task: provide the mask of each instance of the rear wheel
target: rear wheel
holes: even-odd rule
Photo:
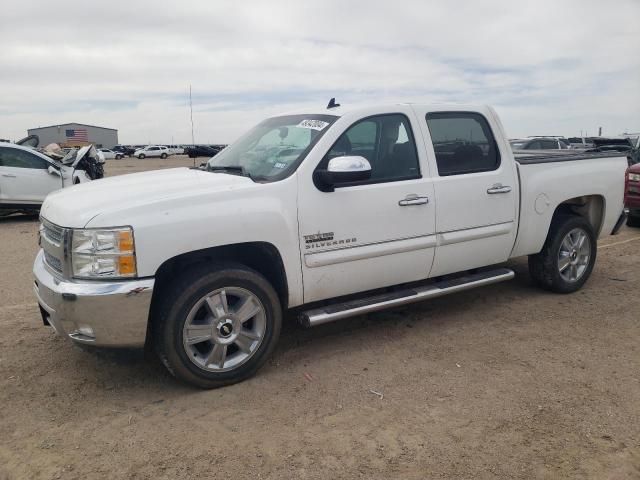
[[[529,256],[529,272],[534,281],[542,288],[559,293],[570,293],[576,291],[582,287],[589,277],[595,264],[597,248],[596,238],[590,223],[581,216],[557,215],[552,221],[546,241],[541,252],[535,255]]]
[[[166,159],[168,155],[166,153],[162,153],[161,156],[162,159]]]
[[[153,327],[155,348],[164,364],[173,375],[184,381],[203,388],[214,388],[238,382],[252,376],[265,362],[277,343],[281,327],[282,315],[278,297],[274,289],[262,275],[239,264],[221,264],[213,268],[198,268],[185,272],[168,286],[161,302],[155,310],[159,315],[155,318]]]

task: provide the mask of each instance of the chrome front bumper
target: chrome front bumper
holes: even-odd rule
[[[35,277],[34,290],[45,322],[52,326],[59,335],[66,336],[79,343],[114,347],[136,347],[144,345],[154,283],[154,279],[142,279],[126,281],[70,281],[62,279],[50,272],[44,261],[44,254],[41,249],[35,260],[33,271]]]

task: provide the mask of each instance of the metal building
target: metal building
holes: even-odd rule
[[[53,143],[57,143],[64,147],[81,146],[92,144],[102,148],[111,148],[118,144],[118,131],[115,129],[77,123],[67,123],[65,124],[55,125],[28,129],[28,135],[37,135],[39,138],[39,145],[44,146]]]

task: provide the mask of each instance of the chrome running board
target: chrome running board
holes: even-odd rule
[[[491,270],[470,274],[431,283],[427,285],[389,293],[379,294],[364,298],[342,302],[301,312],[299,318],[301,323],[307,327],[315,326],[350,317],[394,307],[409,304],[458,292],[511,279],[516,275],[512,270],[505,268],[499,268]]]

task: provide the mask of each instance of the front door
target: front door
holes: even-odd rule
[[[365,157],[372,166],[371,180],[335,186],[335,191],[323,192],[314,183],[310,175],[299,176],[299,227],[305,303],[427,278],[433,261],[435,241],[435,207],[433,185],[429,175],[422,140],[418,134],[418,146],[416,140],[415,116],[409,107],[402,107],[388,113],[359,120],[349,126],[333,145],[320,162],[317,168],[325,168],[331,158],[348,155]]]
[[[431,276],[437,276],[499,263],[507,260],[514,244],[517,230],[517,211],[519,194],[514,161],[502,142],[502,153],[493,130],[501,137],[498,124],[490,124],[492,118],[490,110],[484,113],[460,111],[434,112],[425,107],[415,107],[427,144],[436,164],[437,176],[434,174],[434,186],[436,199],[437,237],[437,247]]]

